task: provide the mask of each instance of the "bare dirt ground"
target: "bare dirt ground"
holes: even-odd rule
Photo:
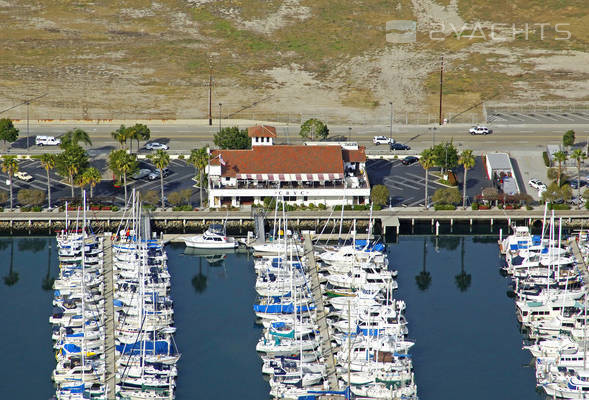
[[[468,120],[481,117],[482,103],[576,104],[589,101],[589,18],[584,0],[569,0],[564,7],[559,0],[498,0],[494,2],[478,0],[362,0],[353,2],[341,0],[159,0],[81,1],[65,0],[0,0],[0,26],[4,43],[0,51],[0,111],[37,95],[48,94],[30,105],[30,117],[36,119],[204,118],[208,111],[208,80],[210,67],[214,72],[213,113],[224,117],[297,121],[308,116],[318,116],[332,123],[386,123],[392,107],[396,121],[434,122],[438,107],[440,56],[444,54],[445,76],[444,83],[445,115],[464,112]],[[416,21],[416,42],[403,44],[386,41],[386,22],[390,20]],[[26,107],[21,106],[1,115],[24,119]]]

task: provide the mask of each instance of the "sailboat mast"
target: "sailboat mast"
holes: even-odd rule
[[[86,194],[84,189],[83,194],[83,205],[84,209],[83,214],[83,226],[81,239],[82,243],[81,254],[82,286],[81,302],[82,310],[82,349],[81,347],[82,355],[82,383],[84,383],[85,367],[85,354],[86,350],[85,348],[86,332],[85,325],[86,327],[85,312],[85,289],[86,285],[85,278],[85,235],[86,215],[85,211],[86,205]],[[79,208],[78,211],[79,214]]]

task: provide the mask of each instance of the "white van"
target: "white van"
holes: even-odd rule
[[[61,141],[59,138],[56,138],[52,136],[36,136],[35,141],[36,145],[39,146],[45,146],[45,145],[49,146],[53,146],[60,145]]]

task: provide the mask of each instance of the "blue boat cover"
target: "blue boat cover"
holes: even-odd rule
[[[115,349],[122,354],[129,355],[140,355],[143,351],[143,344],[145,347],[145,352],[149,354],[168,354],[168,342],[164,341],[156,341],[155,343],[152,341],[141,341],[131,344],[117,345]],[[170,349],[170,354],[174,354],[173,349]]]
[[[114,299],[113,301],[113,305],[117,307],[122,307],[124,305],[122,301],[117,299]]]

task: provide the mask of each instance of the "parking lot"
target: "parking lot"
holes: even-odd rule
[[[172,192],[189,188],[193,189],[191,200],[193,206],[199,206],[199,189],[192,186],[196,183],[192,179],[195,175],[194,167],[188,165],[182,160],[171,160],[168,167],[169,175],[164,178],[164,190],[166,195]],[[121,206],[124,201],[124,188],[113,186],[112,173],[108,170],[105,159],[96,159],[91,161],[91,165],[99,169],[103,174],[103,180],[94,188],[93,193],[94,198]],[[25,171],[33,177],[32,181],[26,182],[13,178],[13,189],[16,203],[16,197],[19,190],[24,188],[31,189],[47,190],[47,181],[46,172],[38,160],[31,160],[19,160],[19,171]],[[71,189],[66,178],[61,177],[54,169],[50,173],[52,187],[51,192],[53,205],[62,205],[60,199],[71,198]],[[146,178],[135,180],[128,178],[128,193],[134,188],[141,192],[153,190],[160,194],[160,182],[159,178],[151,181]],[[8,176],[0,171],[0,189],[8,192],[9,188],[7,182]],[[147,160],[139,160],[139,168],[155,169],[153,165]],[[80,195],[80,189],[76,185],[75,190],[76,197]],[[87,188],[88,195],[89,197],[89,188]]]
[[[487,112],[487,123],[506,124],[585,124],[589,123],[589,110],[554,111],[538,109],[536,110],[525,110],[515,111],[495,110],[489,109]]]
[[[376,159],[372,160],[368,160],[366,166],[371,185],[383,184],[389,189],[390,203],[389,205],[393,207],[404,206],[423,206],[424,202],[425,188],[425,174],[423,169],[419,163],[408,165],[403,165],[400,160],[393,160]],[[481,158],[476,156],[476,163],[474,167],[468,171],[467,178],[467,196],[471,199],[482,191],[483,188],[491,186],[491,182],[487,179]],[[445,186],[436,182],[438,178],[431,173],[436,170],[431,168],[428,183],[428,193],[431,202],[431,197],[436,190]],[[459,183],[459,190],[462,191],[463,171],[461,167],[455,168],[455,173]]]

